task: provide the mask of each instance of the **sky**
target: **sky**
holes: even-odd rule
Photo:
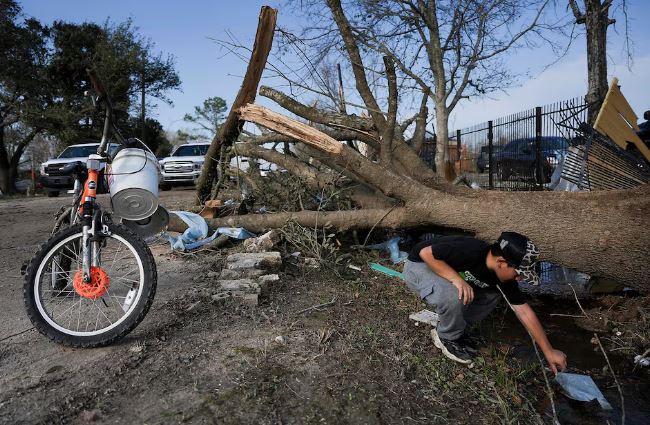
[[[159,104],[154,113],[165,129],[173,131],[189,127],[181,118],[208,97],[219,96],[231,104],[240,86],[247,64],[239,58],[222,50],[214,40],[224,40],[232,36],[245,45],[252,46],[261,5],[268,5],[278,9],[278,25],[292,27],[296,22],[283,1],[233,0],[185,0],[181,2],[166,0],[115,0],[100,2],[84,0],[19,0],[25,15],[34,17],[46,24],[59,20],[78,23],[86,21],[102,23],[108,18],[116,24],[131,18],[141,35],[151,39],[157,52],[173,55],[176,59],[176,68],[182,82],[182,92],[169,93],[174,106]],[[519,85],[482,99],[476,98],[461,102],[450,118],[449,129],[465,127],[529,108],[584,95],[587,89],[586,41],[581,36],[562,60],[545,70],[549,62],[547,52],[529,50],[517,52],[506,59],[513,69],[526,72],[530,78],[522,79]],[[610,28],[608,33],[609,79],[618,76],[622,91],[639,117],[650,108],[650,92],[648,79],[650,75],[650,27],[647,22],[650,12],[650,0],[628,0],[629,32],[633,45],[634,61],[631,71],[627,67],[622,36],[625,30],[622,13],[614,31]],[[266,100],[258,97],[258,103],[269,106]]]

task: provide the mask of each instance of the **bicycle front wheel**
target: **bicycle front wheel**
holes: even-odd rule
[[[82,225],[76,225],[58,233],[48,240],[36,254],[28,267],[24,287],[24,296],[27,313],[36,328],[55,342],[74,347],[93,347],[110,344],[129,333],[142,321],[151,306],[155,293],[157,277],[154,259],[149,249],[142,239],[126,227],[116,224],[108,224],[109,234],[101,234],[98,265],[91,268],[91,279],[89,283],[83,280],[82,261]]]

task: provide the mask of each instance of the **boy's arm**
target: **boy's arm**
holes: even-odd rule
[[[565,369],[567,363],[566,356],[562,351],[554,349],[551,345],[541,324],[538,318],[528,303],[519,305],[511,305],[514,311],[520,321],[532,336],[535,341],[542,351],[550,367],[554,374]]]
[[[447,280],[458,289],[458,298],[466,305],[472,302],[474,298],[473,288],[450,266],[445,261],[434,258],[431,247],[431,246],[422,249],[419,253],[420,257],[428,266],[436,274]]]

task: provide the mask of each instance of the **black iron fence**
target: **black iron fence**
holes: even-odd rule
[[[559,160],[564,157],[578,135],[578,125],[587,120],[587,105],[582,97],[534,108],[459,130],[450,131],[450,158],[457,172],[466,175],[483,188],[501,190],[543,190],[548,184]],[[435,139],[429,139],[423,148],[423,159],[433,165],[435,154]]]

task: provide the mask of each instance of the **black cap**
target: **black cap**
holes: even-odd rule
[[[539,249],[525,236],[515,232],[503,232],[498,239],[497,243],[505,260],[514,267],[518,274],[526,281],[531,284],[535,285],[539,285],[539,277],[535,270],[535,266],[538,260],[539,254]]]

